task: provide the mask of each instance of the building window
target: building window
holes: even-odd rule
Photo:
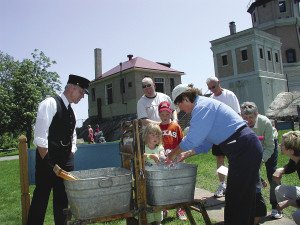
[[[279,1],[279,9],[280,13],[286,12],[286,2],[284,1]]]
[[[120,93],[123,94],[125,93],[125,78],[121,78],[120,81]]]
[[[288,49],[286,52],[286,54],[287,62],[290,63],[296,62],[296,54],[295,49]]]
[[[128,82],[128,87],[132,87],[132,82]]]
[[[270,61],[272,61],[271,56],[271,52],[269,51],[267,51],[268,59]]]
[[[264,57],[263,53],[263,49],[261,48],[259,48],[259,50],[260,58],[263,59]]]
[[[154,81],[156,87],[156,91],[159,92],[164,93],[164,78],[155,78]]]
[[[95,101],[95,88],[92,88],[92,101]]]
[[[247,50],[245,49],[243,50],[241,50],[242,61],[244,61],[248,60]]]
[[[112,84],[110,84],[112,83],[108,84],[105,86],[106,90],[106,104],[108,105],[113,103],[113,95]]]
[[[228,61],[227,54],[221,56],[222,58],[222,65],[224,66],[228,65]]]
[[[174,78],[170,78],[170,90],[172,93],[172,89],[173,90],[175,86],[175,82]]]
[[[275,62],[278,63],[279,62],[278,53],[275,53]]]

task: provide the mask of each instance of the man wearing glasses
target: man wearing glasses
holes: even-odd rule
[[[206,80],[207,87],[212,93],[211,98],[215,99],[229,106],[240,115],[241,112],[239,102],[235,94],[231,91],[221,87],[220,82],[217,77],[211,77]],[[224,154],[217,145],[213,145],[212,148],[212,154],[216,156],[217,165],[217,169],[218,168],[225,165],[225,156]],[[214,194],[214,197],[219,198],[224,196],[226,191],[226,188],[225,175],[218,173],[220,184]]]
[[[142,87],[144,94],[139,100],[137,104],[137,113],[138,119],[142,119],[143,126],[145,126],[150,123],[153,123],[160,124],[161,120],[159,116],[158,107],[161,102],[166,101],[170,103],[171,105],[172,110],[173,108],[172,117],[173,121],[178,121],[177,117],[177,113],[175,109],[174,105],[169,96],[163,93],[157,92],[155,90],[155,85],[153,81],[150,77],[145,77],[142,81]]]

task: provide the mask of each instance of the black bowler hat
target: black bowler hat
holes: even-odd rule
[[[71,74],[70,76],[69,74],[69,79],[67,83],[70,84],[78,85],[80,87],[84,89],[85,93],[85,94],[89,94],[88,90],[87,89],[89,85],[90,81],[88,79],[75,75]]]

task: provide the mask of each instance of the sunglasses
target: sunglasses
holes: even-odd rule
[[[143,90],[144,88],[148,88],[152,86],[151,84],[146,84],[148,85],[142,85]]]
[[[212,86],[207,88],[210,90],[217,88],[215,87],[217,86]]]

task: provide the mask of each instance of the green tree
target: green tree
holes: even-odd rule
[[[15,60],[10,56],[1,52],[0,53],[0,117],[3,120],[0,123],[1,128],[0,135],[6,132],[9,132],[18,135],[21,133],[25,133],[29,144],[32,137],[32,126],[34,122],[39,102],[48,96],[54,96],[56,92],[61,91],[59,76],[56,72],[49,71],[49,68],[57,62],[51,60],[41,51],[35,49],[32,55],[32,59],[25,59],[21,62]]]

